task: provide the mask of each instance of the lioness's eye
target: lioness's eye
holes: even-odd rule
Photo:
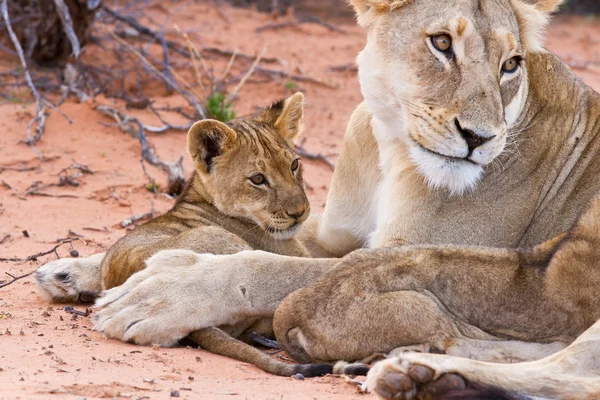
[[[450,50],[452,46],[452,39],[449,35],[445,34],[441,34],[441,35],[432,36],[431,39],[432,44],[436,50],[443,52],[446,52]]]
[[[292,163],[291,166],[291,170],[294,172],[298,170],[299,166],[299,159],[295,159]]]
[[[267,183],[265,176],[262,174],[258,174],[251,176],[249,179],[251,182],[252,183],[256,185],[263,185]]]
[[[521,57],[517,56],[514,57],[509,59],[504,62],[502,66],[502,71],[505,73],[512,73],[516,71],[519,68],[521,60]]]

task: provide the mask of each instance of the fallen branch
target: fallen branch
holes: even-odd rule
[[[176,80],[171,78],[164,73],[160,72],[150,61],[135,48],[106,27],[105,25],[104,28],[113,38],[133,52],[140,60],[145,65],[167,84],[171,86],[175,91],[190,103],[190,105],[194,107],[200,119],[206,119],[206,113],[204,109],[200,104],[194,94],[184,91],[176,82]],[[167,70],[173,73],[172,68]]]
[[[358,67],[356,63],[357,62],[350,62],[350,63],[339,65],[331,66],[330,65],[329,70],[335,72],[348,72],[346,71],[356,72],[358,71]]]
[[[92,309],[90,308],[86,308],[86,311],[84,312],[77,310],[72,306],[70,305],[68,305],[64,307],[64,311],[67,313],[74,315],[85,317],[89,316],[92,312]]]
[[[154,217],[154,211],[152,211],[147,213],[136,215],[135,215],[122,221],[120,224],[122,228],[126,228],[131,225],[139,221]]]
[[[334,32],[343,33],[347,33],[342,29],[338,28],[333,25],[323,21],[319,18],[315,16],[309,16],[307,17],[301,18],[294,21],[290,21],[281,23],[266,24],[256,29],[256,32],[261,32],[267,30],[277,30],[293,26],[297,26],[303,24],[310,23],[314,23],[323,26],[329,30]]]
[[[144,126],[137,118],[128,116],[120,111],[105,105],[102,105],[95,108],[101,113],[112,118],[116,121],[118,127],[124,132],[129,134],[140,141],[143,159],[150,164],[166,172],[168,176],[167,193],[172,194],[181,193],[185,184],[185,178],[183,164],[183,156],[176,162],[169,162],[161,160],[156,154],[154,149],[147,139],[144,130]]]
[[[301,75],[290,74],[284,71],[268,69],[260,66],[256,66],[256,71],[270,76],[271,77],[276,76],[281,77],[292,80],[312,83],[332,89],[337,88],[337,85],[335,85],[325,82],[319,80],[314,78]]]
[[[27,193],[28,195],[35,196],[47,197],[60,198],[78,198],[80,197],[75,195],[65,194],[58,195],[42,192],[40,192],[36,190],[35,191],[31,191]]]
[[[305,141],[306,143],[306,138],[301,141],[301,142],[296,149],[296,153],[302,157],[307,159],[320,161],[326,164],[330,167],[332,171],[335,170],[335,164],[329,160],[326,156],[320,153],[311,153],[306,151],[304,147]]]
[[[6,170],[10,171],[23,172],[31,171],[35,170],[40,167],[39,166],[35,167],[30,167],[26,168],[22,167],[21,168],[9,167],[1,167],[0,165],[0,173]]]
[[[18,54],[21,64],[23,68],[26,81],[36,101],[36,113],[34,118],[27,124],[27,142],[34,150],[40,159],[43,160],[43,157],[40,152],[36,149],[34,145],[43,135],[46,118],[45,109],[45,103],[34,84],[29,71],[22,47],[12,27],[8,11],[7,0],[2,0],[2,12],[6,27],[14,47]],[[36,133],[32,138],[31,133],[31,129],[35,121],[37,124]]]
[[[57,14],[58,14],[63,26],[63,28],[71,45],[74,57],[77,58],[79,57],[81,50],[80,42],[76,34],[73,29],[73,24],[69,10],[63,0],[54,0],[56,8]]]
[[[62,241],[51,249],[47,251],[38,253],[27,257],[28,258],[0,258],[0,262],[20,262],[37,261],[38,258],[44,256],[54,253],[57,257],[57,259],[61,259],[56,250],[62,246],[66,244],[70,244],[74,241],[81,241],[87,245],[86,242],[79,238],[73,238]],[[12,282],[7,284],[3,283],[0,288],[6,286]],[[29,275],[25,275],[14,280],[20,279]],[[11,277],[13,276],[7,273]],[[31,273],[28,274],[31,275]]]
[[[149,37],[158,42],[162,41],[161,40],[159,32],[145,26],[131,16],[126,16],[121,14],[116,11],[111,9],[107,6],[103,6],[102,10],[118,20],[127,24],[141,34]],[[254,60],[256,56],[212,47],[208,48],[204,48],[199,52],[204,53],[213,54],[229,58],[234,54],[240,58],[248,60]],[[166,39],[165,43],[168,48],[187,58],[192,58],[192,52],[175,42]],[[281,65],[285,65],[285,61],[278,58],[264,58],[262,62],[271,63],[277,63]]]

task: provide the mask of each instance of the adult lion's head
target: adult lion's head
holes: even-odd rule
[[[529,53],[543,51],[542,36],[550,14],[563,0],[455,0],[451,1],[427,0],[351,0],[358,16],[359,24],[368,29],[368,44],[358,57],[360,81],[364,97],[373,116],[373,127],[380,145],[396,140],[406,143],[412,160],[431,187],[446,188],[457,195],[474,187],[488,165],[504,152],[516,131],[512,130],[526,102],[528,83],[526,64]]]

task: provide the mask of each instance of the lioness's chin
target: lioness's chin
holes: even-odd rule
[[[435,189],[446,188],[452,195],[461,195],[473,189],[477,184],[483,173],[483,167],[475,164],[466,160],[452,159],[434,154],[417,146],[415,146],[410,149],[411,158],[416,165],[419,173],[423,175],[428,185]]]

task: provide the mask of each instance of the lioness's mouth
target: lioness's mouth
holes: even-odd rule
[[[418,147],[426,152],[439,157],[442,158],[453,161],[458,162],[468,162],[473,164],[478,165],[477,163],[472,160],[467,156],[468,157],[458,157],[446,155],[435,151],[430,149],[426,147],[420,143],[411,135],[409,135],[409,137]]]

